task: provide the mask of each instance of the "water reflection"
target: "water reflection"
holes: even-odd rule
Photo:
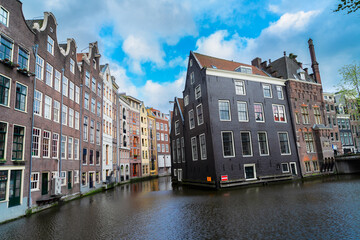
[[[178,187],[173,189],[169,178],[162,178],[120,186],[112,190],[71,202],[61,206],[0,226],[0,239],[157,239],[357,239],[360,234],[359,224],[360,220],[360,178],[356,176],[342,176],[303,182],[298,182],[249,188],[231,189],[220,191],[212,191]]]

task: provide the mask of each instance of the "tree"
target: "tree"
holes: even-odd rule
[[[355,12],[360,9],[360,0],[340,0],[340,4],[339,2],[337,9],[334,10],[334,12],[337,12],[346,10],[348,15],[349,14]]]

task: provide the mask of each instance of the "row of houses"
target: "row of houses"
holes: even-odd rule
[[[153,108],[146,107],[143,101],[119,92],[120,88],[111,72],[109,64],[100,64],[101,56],[97,42],[90,43],[86,50],[78,53],[75,39],[69,38],[65,43],[57,42],[57,21],[52,13],[46,12],[42,19],[25,20],[22,11],[22,3],[17,0],[12,1],[0,0],[0,218],[0,222],[23,215],[29,209],[36,210],[40,206],[49,204],[60,199],[70,199],[109,184],[125,182],[135,178],[169,174],[171,165],[170,157],[168,116]]]
[[[172,181],[178,183],[219,188],[292,179],[330,173],[334,171],[334,155],[357,151],[359,144],[359,121],[355,102],[345,98],[339,94],[324,93],[314,47],[313,40],[309,39],[308,44],[310,53],[312,73],[299,62],[294,54],[286,54],[274,61],[263,61],[258,57],[252,60],[251,65],[190,52],[185,87],[181,98],[176,98],[172,113],[170,134],[172,163]]]

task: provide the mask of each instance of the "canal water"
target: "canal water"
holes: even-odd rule
[[[360,239],[360,176],[341,176],[303,182],[287,183],[257,187],[216,191],[182,188],[172,188],[170,178],[166,177],[148,181],[121,186],[109,191],[84,198],[0,226],[0,239],[144,239]]]

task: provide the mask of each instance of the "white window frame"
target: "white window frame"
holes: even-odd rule
[[[201,160],[206,160],[207,158],[207,153],[206,142],[206,138],[205,133],[201,134],[200,133],[199,138],[200,152]],[[203,138],[205,149],[203,153],[202,146],[202,136]]]
[[[67,142],[67,136],[60,136],[60,155],[63,160],[64,159],[66,159],[67,155],[67,147],[68,149]],[[65,139],[64,146],[64,156],[61,155],[63,153],[62,150],[62,146],[63,140],[62,142],[63,138],[62,140],[63,137]]]
[[[282,173],[290,173],[290,171],[289,164],[287,163],[281,163],[281,167]],[[287,171],[285,170],[284,172],[283,166],[287,165],[285,166],[287,166]]]
[[[178,119],[176,122],[175,120],[175,135],[179,135],[180,133],[180,123]]]
[[[260,104],[261,106],[262,113],[263,119],[264,120],[256,120],[256,115],[254,116],[255,118],[255,120],[256,122],[260,122],[264,123],[265,121],[265,117],[263,105],[262,103],[254,103],[254,113],[255,115],[255,104]]]
[[[38,191],[40,190],[40,173],[38,172],[32,172],[31,175],[30,186],[31,192]],[[32,187],[32,183],[36,183],[36,188],[34,188]],[[32,180],[34,179],[33,175],[37,175],[37,180]]]
[[[228,100],[218,100],[218,107],[219,117],[220,121],[231,121],[231,108],[230,101]],[[220,103],[222,102],[226,102],[228,103],[229,119],[221,119],[220,108]]]
[[[51,156],[52,151],[51,146],[52,139],[51,132],[49,131],[44,130],[43,132],[42,147],[42,157],[45,158],[50,158]],[[47,157],[44,153],[44,145],[45,147],[44,139],[48,139],[48,155]],[[49,134],[49,138],[45,138],[45,133],[48,133]]]
[[[61,181],[61,186],[66,186],[67,182],[67,175],[66,177],[67,173],[66,175],[67,172],[65,171],[61,171],[60,177]]]
[[[72,128],[74,127],[74,110],[72,108],[68,108],[68,116],[69,114],[68,126]]]
[[[189,103],[189,95],[186,95],[184,98],[184,106],[187,106]]]
[[[52,103],[53,99],[50,97],[46,95],[45,94],[44,103],[44,118],[51,120],[52,118]],[[49,101],[47,104],[47,100]]]
[[[53,55],[54,55],[54,44],[55,44],[53,39],[48,35],[47,42],[47,51]]]
[[[5,12],[7,14],[6,19],[5,17],[6,22],[0,21],[0,22],[6,26],[7,28],[9,25],[9,15],[10,15],[9,11],[2,6],[1,5],[1,10]]]
[[[35,101],[39,101],[39,113],[35,112],[35,107],[34,110],[34,114],[38,116],[42,116],[42,102],[43,96],[42,92],[41,92],[37,90],[35,90],[34,103],[35,106]],[[36,97],[37,93],[40,97],[40,99]]]
[[[78,105],[80,102],[80,88],[77,86],[75,86],[75,101]]]
[[[59,155],[59,147],[60,135],[56,133],[53,132],[52,134],[51,143],[51,158],[58,159]],[[56,141],[56,156],[53,156],[54,151],[55,153],[54,148],[54,140]],[[54,139],[54,137],[56,134],[57,138],[58,139]]]
[[[195,99],[197,99],[201,97],[201,85],[199,84],[195,89]]]
[[[60,102],[59,102],[55,100],[54,99],[53,109],[56,109],[58,113],[57,112],[57,117],[56,119],[55,110],[53,111],[54,113],[53,117],[55,118],[53,118],[54,122],[55,122],[59,123],[60,121],[60,115],[62,114],[61,111]],[[58,107],[55,106],[57,105]]]
[[[74,118],[74,128],[77,130],[79,130],[80,124],[80,117],[79,112],[75,111]]]
[[[257,179],[256,174],[256,164],[252,163],[254,164],[244,164],[244,176],[246,181],[256,180]],[[247,167],[253,167],[254,171],[254,178],[248,179],[246,177],[246,173],[245,168]]]
[[[62,94],[66,97],[68,97],[68,93],[69,89],[68,90],[69,86],[69,82],[68,77],[67,79],[64,75],[63,77],[62,86]]]
[[[203,124],[204,122],[204,114],[202,106],[202,104],[200,104],[196,106],[197,120],[198,126]],[[200,106],[202,115],[201,120],[199,117],[199,112],[198,110]]]
[[[198,153],[197,144],[197,140],[196,136],[194,137],[192,137],[191,140],[191,147],[192,157],[192,161],[197,161],[198,159]],[[194,145],[196,148],[196,157],[195,159],[194,152],[195,154],[194,150]],[[196,141],[193,141],[194,140]]]
[[[282,132],[278,132],[278,138],[279,146],[280,154],[283,155],[291,155],[291,147],[290,143],[289,136],[288,132]],[[285,133],[287,136],[287,140],[289,148],[289,153],[281,153],[281,149],[280,138],[280,134],[282,134]]]
[[[194,84],[195,80],[194,76],[194,72],[191,72],[190,75],[190,79],[191,85]]]
[[[253,155],[252,139],[251,132],[249,131],[240,131],[240,138],[242,153],[242,157],[252,157]],[[243,133],[247,133],[249,137],[250,146],[250,150],[251,154],[249,155],[244,155],[244,151],[242,141],[241,134]]]
[[[75,62],[71,57],[70,59],[70,69],[71,73],[73,73],[74,75],[75,71]]]
[[[65,115],[60,119],[62,119],[62,123],[63,125],[67,125],[68,111],[68,107],[65,105],[62,106],[62,112],[60,113]]]
[[[36,67],[35,72],[40,74],[40,76],[37,75],[39,74],[36,74],[36,79],[43,81],[44,75],[44,62],[43,58],[41,58],[38,54],[36,57]]]
[[[286,113],[285,106],[286,105],[272,104],[273,116],[274,122],[283,123],[287,123]],[[284,121],[280,121],[280,107],[284,108],[283,109],[284,119]],[[279,120],[277,121],[275,120],[275,116],[274,107],[276,107],[279,115]]]
[[[258,131],[257,135],[258,139],[259,153],[260,156],[268,156],[270,155],[269,151],[270,152],[268,143],[268,139],[267,132],[265,131]],[[264,133],[266,138],[266,144],[267,150],[267,154],[262,154],[261,151],[260,140],[259,135],[260,133]]]
[[[241,80],[235,80],[234,83],[235,87],[235,91],[236,95],[246,95],[245,81]],[[243,92],[242,93],[239,91],[237,90],[242,86],[240,86],[237,84],[242,83]]]
[[[249,122],[248,108],[247,103],[248,102],[241,101],[237,101],[237,102],[238,118],[239,122]],[[239,114],[239,104],[245,104],[246,115],[246,119],[245,120],[241,120]]]
[[[277,96],[279,100],[284,100],[284,95],[282,86],[276,86]],[[279,98],[279,94],[281,91],[281,98]]]
[[[59,92],[60,92],[60,88],[62,87],[61,84],[61,73],[55,69],[54,77],[54,81],[53,86],[54,84],[54,89]]]
[[[73,145],[74,143],[73,147],[74,153],[74,160],[79,160],[79,153],[80,155],[79,144],[80,144],[79,139],[75,138],[74,137]],[[77,145],[76,143],[77,141]]]
[[[31,154],[33,154],[35,149],[33,147],[35,142],[36,144],[36,141],[34,141],[35,136],[36,137],[38,138],[37,145],[37,155],[32,155],[32,157],[37,158],[41,157],[40,156],[41,148],[42,144],[41,137],[41,130],[40,128],[36,128],[34,127],[32,131],[33,131],[32,134],[33,132],[32,137],[33,135],[31,150]],[[37,135],[34,134],[34,130],[37,130],[39,134]],[[23,144],[23,152],[25,148],[24,147],[25,144]],[[25,136],[24,134],[24,138],[25,140]]]
[[[68,137],[67,142],[67,159],[69,160],[71,159],[72,161],[73,157],[73,152],[74,148],[73,146],[74,142],[72,137]],[[70,149],[71,151],[71,152],[69,151]]]
[[[52,87],[53,85],[53,74],[54,70],[53,66],[48,63],[46,63],[46,73],[45,82],[48,86]]]
[[[234,139],[233,132],[231,131],[221,131],[221,136],[222,146],[222,150],[223,158],[228,158],[235,157],[236,153],[235,150]],[[227,156],[224,155],[224,148],[223,133],[231,133],[232,143],[233,155]]]
[[[264,99],[265,98],[272,98],[272,92],[271,85],[269,84],[262,84],[263,92]],[[269,87],[270,95],[271,96],[265,96],[265,87]]]
[[[192,108],[191,111],[190,109],[188,113],[189,115],[189,125],[190,129],[196,128],[195,127],[195,120],[194,111]],[[193,117],[192,116],[193,122],[193,123],[192,125],[191,118],[191,113]]]
[[[74,83],[71,81],[69,81],[69,98],[74,101],[75,87]]]

